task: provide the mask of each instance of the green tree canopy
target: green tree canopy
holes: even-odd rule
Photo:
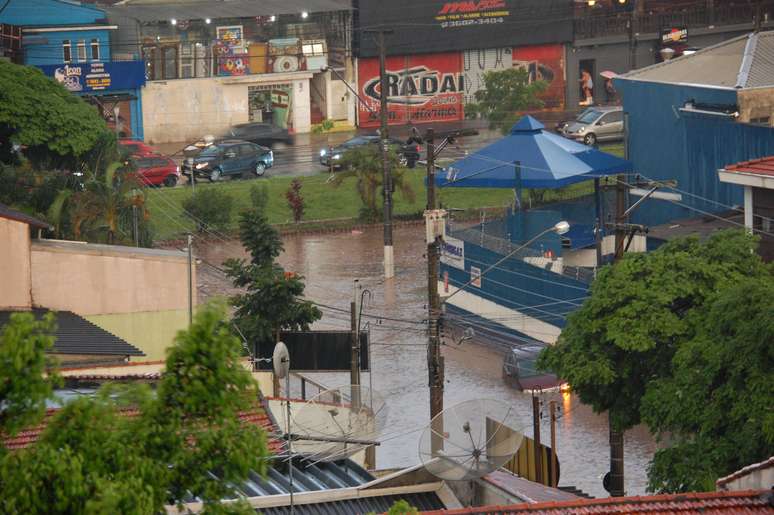
[[[274,345],[280,330],[308,330],[311,324],[322,317],[321,311],[308,301],[302,300],[304,285],[302,276],[287,273],[275,260],[282,251],[282,243],[278,233],[269,223],[265,212],[268,198],[266,189],[256,186],[251,190],[252,206],[241,214],[239,224],[241,242],[251,257],[250,262],[240,259],[229,259],[224,264],[227,273],[236,287],[245,288],[246,292],[232,297],[231,302],[235,309],[234,322],[255,352],[261,345]]]
[[[546,90],[548,84],[543,81],[530,81],[529,73],[525,70],[520,68],[510,68],[503,70],[484,73],[484,88],[475,93],[476,103],[466,105],[466,114],[474,116],[479,115],[488,120],[490,129],[497,129],[507,134],[522,112],[529,109],[536,109],[543,106],[543,102],[539,99],[539,95]]]
[[[104,138],[107,131],[106,125],[97,110],[34,67],[17,65],[0,61],[0,161],[12,163],[11,145],[16,144],[26,147],[25,155],[38,167],[58,168],[63,167],[75,168],[79,157],[88,153]]]

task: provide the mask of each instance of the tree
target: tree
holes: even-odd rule
[[[294,178],[285,194],[289,207],[293,215],[294,222],[299,223],[302,219],[305,208],[304,198],[301,194],[302,184],[298,178]]]
[[[746,276],[762,276],[766,269],[755,252],[756,240],[740,231],[724,231],[713,235],[704,244],[693,238],[675,240],[648,254],[629,254],[617,264],[603,268],[592,285],[590,295],[581,308],[571,314],[557,344],[543,351],[539,359],[539,367],[553,371],[568,382],[583,402],[591,405],[595,412],[608,412],[615,427],[622,431],[639,423],[641,403],[647,388],[660,378],[669,377],[672,372],[671,362],[679,346],[696,335],[696,314],[706,309],[715,292]]]
[[[677,350],[672,362],[673,373],[651,384],[642,401],[642,416],[647,425],[660,437],[667,436],[668,446],[657,451],[649,470],[649,490],[661,492],[712,490],[716,479],[752,463],[768,459],[774,449],[774,412],[771,408],[774,388],[774,276],[764,274],[757,277],[742,279],[716,294],[709,308],[696,315],[697,334]]]
[[[46,400],[52,396],[53,386],[58,384],[59,378],[56,373],[46,373],[46,368],[50,364],[45,354],[54,344],[55,323],[53,314],[48,314],[41,320],[37,321],[31,313],[13,313],[0,333],[0,411],[0,434],[13,436],[20,430],[37,422],[45,412]]]
[[[223,231],[229,228],[231,223],[234,200],[232,196],[218,187],[201,187],[191,195],[183,201],[182,205],[186,215],[196,224],[198,232],[213,231]]]
[[[466,105],[466,113],[471,116],[480,116],[488,120],[490,129],[498,129],[504,134],[508,132],[517,120],[523,110],[542,108],[543,103],[538,97],[549,86],[543,80],[531,81],[529,73],[525,70],[520,68],[509,68],[504,70],[485,72],[484,77],[484,88],[475,93],[476,103]]]
[[[368,221],[376,221],[382,219],[381,203],[379,199],[379,191],[382,187],[383,179],[383,168],[381,151],[377,145],[367,145],[351,149],[344,153],[341,160],[343,171],[338,173],[334,178],[333,185],[338,188],[347,178],[355,177],[357,190],[363,205],[360,211],[360,219]],[[414,193],[409,184],[405,179],[405,169],[399,166],[399,160],[396,151],[392,148],[388,153],[388,160],[392,178],[393,189],[398,189],[403,197],[412,203],[414,199]]]
[[[250,262],[240,259],[229,259],[224,264],[227,274],[232,280],[235,287],[244,288],[246,292],[230,298],[235,309],[234,322],[255,351],[262,346],[273,345],[277,340],[279,332],[283,330],[308,330],[313,322],[320,319],[322,314],[311,302],[301,300],[304,290],[303,277],[287,272],[275,261],[283,249],[279,234],[269,223],[265,213],[268,197],[267,188],[254,186],[251,192],[252,206],[240,215],[240,239],[251,257]]]
[[[0,161],[11,164],[15,161],[13,145],[22,145],[25,154],[37,168],[77,168],[78,158],[91,150],[108,131],[105,123],[95,108],[65,89],[62,85],[47,77],[34,67],[17,65],[0,61]]]

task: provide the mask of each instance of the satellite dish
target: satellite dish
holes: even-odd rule
[[[275,375],[278,379],[284,378],[288,375],[290,366],[290,361],[288,349],[284,343],[280,341],[275,346],[273,353],[273,368]]]
[[[443,411],[433,418],[430,424],[423,433],[419,445],[419,456],[425,468],[435,476],[445,480],[468,480],[482,477],[504,465],[518,451],[524,435],[518,430],[523,426],[518,418],[514,407],[504,402],[493,400],[472,400],[458,404]]]
[[[364,449],[377,440],[386,426],[388,409],[386,403],[380,394],[362,385],[346,385],[322,392],[308,401],[295,412],[293,419],[296,436],[293,443],[295,452],[306,454],[319,461],[332,461],[350,456]]]

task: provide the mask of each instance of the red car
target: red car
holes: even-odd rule
[[[159,155],[148,155],[144,156],[134,156],[131,160],[135,168],[135,173],[137,177],[143,184],[151,186],[158,186],[162,185],[172,187],[176,185],[180,177],[180,170],[176,163],[171,159],[165,156]]]
[[[158,150],[146,144],[142,141],[133,139],[124,138],[118,140],[119,147],[126,155],[133,156],[145,156],[158,154]]]

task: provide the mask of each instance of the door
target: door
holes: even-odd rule
[[[249,144],[244,144],[239,146],[239,158],[241,167],[240,172],[253,171],[257,160],[258,155],[254,146]]]
[[[611,140],[623,138],[623,111],[615,111],[605,114],[597,123],[597,127],[595,130],[598,140]]]
[[[146,176],[148,182],[154,185],[162,184],[167,175],[170,173],[170,163],[164,158],[152,158],[152,166],[149,172]]]
[[[238,146],[235,145],[224,149],[222,156],[220,167],[223,175],[230,175],[236,173],[240,173],[240,166],[239,162],[240,160],[238,152]]]

